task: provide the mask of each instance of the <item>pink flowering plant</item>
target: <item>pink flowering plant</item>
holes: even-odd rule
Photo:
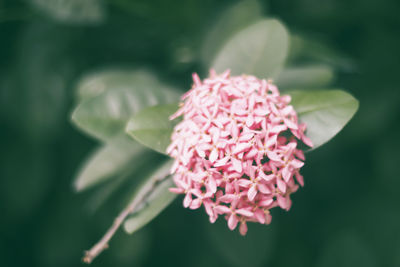
[[[240,234],[245,235],[247,231],[247,222],[256,222],[268,225],[271,221],[270,209],[278,206],[288,211],[291,205],[290,194],[296,192],[299,185],[305,185],[299,170],[304,164],[304,152],[298,148],[301,141],[309,147],[313,146],[311,140],[305,135],[306,125],[298,121],[297,113],[290,104],[291,99],[289,95],[280,95],[277,87],[269,81],[260,80],[253,76],[246,75],[231,77],[228,70],[220,75],[211,70],[210,77],[202,82],[196,74],[193,75],[194,85],[182,98],[184,103],[171,119],[183,115],[183,120],[175,126],[171,142],[166,152],[175,159],[171,171],[174,175],[174,181],[177,187],[169,189],[171,192],[185,194],[183,205],[192,209],[196,209],[203,205],[213,224],[221,214],[228,222],[228,226],[232,231],[240,221]]]
[[[179,96],[178,90],[164,84],[148,71],[106,71],[89,76],[78,85],[78,105],[74,111],[72,119],[79,128],[102,142],[102,146],[88,159],[79,172],[75,184],[76,189],[80,191],[106,181],[114,186],[106,192],[112,191],[130,177],[139,176],[145,177],[134,187],[125,207],[102,239],[85,254],[84,261],[89,263],[106,248],[110,239],[122,224],[128,233],[133,233],[148,223],[170,204],[178,195],[182,195],[183,206],[192,210],[203,208],[211,223],[224,218],[230,231],[238,228],[241,235],[245,236],[248,231],[248,223],[271,224],[273,207],[287,211],[292,207],[291,195],[304,185],[301,169],[305,163],[305,152],[312,150],[327,142],[341,130],[358,110],[358,101],[342,90],[311,90],[328,84],[331,80],[329,68],[296,67],[294,58],[299,56],[289,50],[289,35],[282,23],[272,19],[261,19],[237,31],[222,42],[217,40],[212,47],[208,39],[200,56],[209,74],[201,78],[194,73],[191,89]],[[92,206],[93,210],[102,203],[97,203]],[[288,60],[288,67],[283,66]]]

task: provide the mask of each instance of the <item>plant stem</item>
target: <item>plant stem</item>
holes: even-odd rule
[[[114,221],[112,225],[98,243],[95,244],[90,250],[86,251],[84,256],[83,258],[83,262],[90,264],[102,251],[108,248],[108,243],[118,229],[125,220],[127,216],[131,214],[140,203],[144,200],[147,195],[144,193],[141,197],[133,199],[131,203],[123,210],[121,212],[118,216]]]
[[[136,210],[140,204],[144,202],[151,194],[156,186],[161,182],[170,177],[171,176],[165,174],[160,176],[156,175],[154,178],[150,179],[150,182],[144,184],[142,189],[140,191],[127,206],[126,208],[122,210],[112,225],[105,234],[90,250],[86,251],[83,258],[83,262],[90,264],[101,252],[108,248],[108,243],[114,235],[126,218]],[[166,170],[168,171],[171,165],[164,165],[167,166]]]

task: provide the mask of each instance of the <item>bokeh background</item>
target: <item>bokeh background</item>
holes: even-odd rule
[[[123,205],[112,199],[94,212],[88,208],[92,192],[75,193],[72,184],[81,162],[98,143],[78,131],[70,122],[77,81],[88,72],[113,67],[145,67],[180,88],[189,88],[192,71],[203,71],[198,47],[223,12],[238,1],[188,0],[184,1],[86,0],[75,8],[75,0],[1,0],[0,5],[0,138],[1,145],[0,194],[0,266],[82,266],[81,254],[100,238]],[[360,100],[360,110],[342,132],[327,144],[307,156],[307,163],[303,170],[307,185],[293,196],[294,203],[290,212],[273,211],[273,223],[269,226],[250,225],[248,237],[244,239],[236,232],[231,234],[222,223],[210,225],[204,212],[183,209],[179,198],[155,220],[131,237],[120,230],[107,249],[92,266],[310,266],[323,267],[336,266],[400,266],[400,170],[400,52],[400,2],[396,0],[299,0],[293,1],[271,0],[260,2],[262,15],[279,18],[292,33],[301,34],[325,44],[338,54],[343,62],[333,61],[329,63],[336,69],[334,87],[343,88]]]

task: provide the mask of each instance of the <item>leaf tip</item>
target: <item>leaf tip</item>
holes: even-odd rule
[[[124,231],[128,234],[132,234],[133,233],[129,225],[129,221],[128,220],[124,222],[123,227]]]
[[[82,191],[85,187],[85,185],[81,180],[79,176],[74,182],[73,181],[72,187],[74,191],[74,192],[78,193]]]

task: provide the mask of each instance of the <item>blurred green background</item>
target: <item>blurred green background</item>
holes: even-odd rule
[[[147,68],[179,88],[188,89],[191,84],[191,72],[205,73],[199,48],[225,10],[238,2],[225,0],[148,1],[110,0],[1,0],[0,5],[0,119],[1,123],[0,216],[0,266],[80,266],[83,252],[96,242],[111,223],[123,205],[113,198],[94,212],[88,203],[93,200],[92,192],[76,194],[71,185],[81,163],[97,143],[77,130],[70,122],[77,82],[87,73],[108,68]],[[294,194],[291,212],[273,211],[273,220],[270,226],[250,225],[248,237],[244,238],[229,231],[222,221],[214,225],[209,224],[205,212],[183,209],[180,197],[155,220],[131,237],[120,230],[106,251],[94,262],[93,266],[281,266],[372,266],[400,266],[400,210],[399,206],[400,122],[400,52],[400,2],[396,0],[346,0],[300,0],[292,1],[273,0],[260,2],[260,14],[281,19],[291,32],[325,44],[340,57],[328,57],[322,52],[318,58],[336,68],[335,87],[346,89],[360,101],[360,109],[348,126],[328,144],[309,154],[303,172],[307,186]],[[310,53],[315,52],[315,47],[306,45],[304,49]]]

